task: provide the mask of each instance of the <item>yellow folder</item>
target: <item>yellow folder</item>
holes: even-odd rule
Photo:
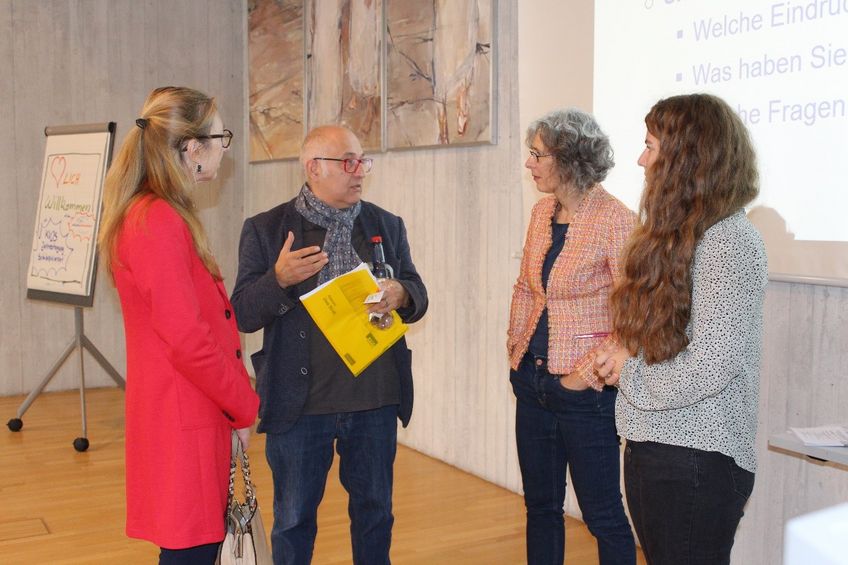
[[[365,300],[367,296],[379,290],[376,280],[364,262],[356,268],[319,286],[312,291],[299,297],[312,318],[354,376],[358,375],[404,335],[408,328],[395,311],[390,312],[395,321],[388,329],[380,329],[371,324]]]

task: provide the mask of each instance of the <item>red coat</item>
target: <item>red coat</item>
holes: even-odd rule
[[[196,254],[188,228],[180,216],[164,200],[148,198],[130,208],[119,237],[112,268],[124,316],[127,352],[126,447],[127,536],[151,541],[161,547],[176,549],[221,541],[223,537],[232,429],[253,425],[259,402],[241,360],[240,343],[235,318],[223,284],[213,279]]]

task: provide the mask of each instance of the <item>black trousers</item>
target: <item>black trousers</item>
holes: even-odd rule
[[[731,457],[720,453],[651,442],[628,442],[624,459],[624,472],[626,496],[634,527],[649,565],[715,565],[728,564],[736,530],[743,514],[743,509],[753,489],[754,474],[738,466]]]
[[[160,552],[159,565],[214,565],[220,544],[220,542],[181,549],[174,549],[160,548]]]

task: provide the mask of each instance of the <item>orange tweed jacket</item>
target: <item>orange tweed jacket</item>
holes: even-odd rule
[[[611,331],[608,299],[614,284],[619,277],[620,261],[625,244],[635,225],[636,215],[598,185],[589,191],[575,214],[567,232],[565,244],[550,273],[546,293],[541,280],[543,263],[551,244],[551,222],[556,209],[556,198],[552,195],[542,199],[534,205],[528,229],[519,276],[514,288],[511,306],[507,348],[512,369],[517,369],[546,305],[548,309],[549,333],[548,369],[552,374],[563,375],[577,370],[590,386],[600,390],[601,384],[593,374],[590,352],[604,342],[605,338],[574,339],[574,335]]]

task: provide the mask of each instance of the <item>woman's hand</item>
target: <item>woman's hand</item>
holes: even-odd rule
[[[587,382],[576,371],[562,376],[559,379],[560,385],[564,388],[575,391],[583,391],[590,387]]]
[[[238,438],[241,444],[243,453],[247,451],[250,437],[251,433],[251,427],[244,428],[238,429],[237,428],[236,433]]]
[[[628,350],[614,342],[612,342],[599,349],[595,354],[595,366],[594,373],[607,385],[617,385],[624,362],[631,356]]]

